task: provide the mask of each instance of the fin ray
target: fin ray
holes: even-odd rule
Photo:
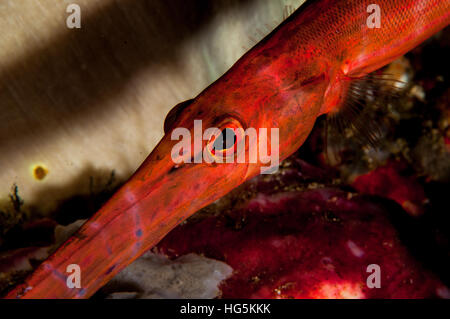
[[[378,148],[383,136],[382,124],[380,120],[375,119],[370,113],[385,107],[389,99],[398,98],[401,94],[401,86],[396,85],[405,83],[396,79],[391,75],[387,74],[382,74],[372,73],[364,77],[352,79],[345,99],[339,110],[335,113],[328,116],[327,120],[329,129],[337,131],[337,133],[345,137],[346,130],[350,130],[355,138],[360,144],[369,146],[373,148]],[[370,103],[371,107],[367,107]]]

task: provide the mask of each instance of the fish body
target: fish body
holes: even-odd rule
[[[218,128],[220,132],[227,128],[246,130],[250,128],[279,128],[278,148],[272,149],[281,160],[292,154],[304,143],[318,116],[339,111],[352,81],[362,77],[394,60],[449,24],[450,20],[450,0],[378,0],[380,27],[371,27],[372,1],[362,0],[321,0],[308,2],[241,58],[230,70],[191,101],[179,105],[169,114],[165,124],[166,134],[137,171],[98,212],[27,278],[24,284],[18,286],[8,293],[7,298],[88,298],[120,271],[157,243],[174,227],[199,210],[259,173],[264,164],[259,157],[255,162],[208,163],[204,161],[187,163],[177,161],[177,156],[185,157],[185,153],[174,156],[172,151],[179,141],[172,139],[175,128],[184,128],[196,137],[195,120],[202,120],[203,128]],[[79,265],[81,272],[81,288],[67,288],[68,268],[71,264]],[[200,143],[192,141],[190,158],[202,158],[202,151],[210,149],[212,141],[200,139]],[[271,136],[264,141],[270,146],[276,143]],[[250,139],[245,152],[257,141]]]

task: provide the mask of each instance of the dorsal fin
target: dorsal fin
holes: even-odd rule
[[[338,112],[329,115],[327,119],[330,130],[336,130],[344,139],[346,135],[346,130],[350,130],[357,141],[362,145],[366,145],[374,148],[378,148],[380,140],[383,138],[382,121],[374,119],[374,116],[370,116],[371,112],[385,108],[389,99],[400,96],[400,87],[396,84],[403,84],[403,82],[395,79],[389,75],[372,73],[361,78],[352,79],[345,99]],[[370,103],[372,107],[365,107]]]
[[[166,134],[172,130],[178,122],[179,116],[182,112],[188,106],[192,103],[193,99],[192,99],[184,101],[178,104],[170,110],[165,119],[164,124],[164,133]]]

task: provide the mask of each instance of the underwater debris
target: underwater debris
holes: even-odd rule
[[[6,208],[0,211],[0,248],[2,244],[5,236],[11,229],[23,223],[29,216],[21,209],[24,203],[23,199],[19,195],[19,191],[18,186],[14,184],[12,188],[12,192],[13,193],[9,194],[10,201],[9,205],[12,206],[10,209]]]
[[[13,187],[13,192],[9,196],[11,200],[11,202],[16,213],[21,211],[21,208],[24,203],[24,202],[20,197],[18,194],[19,193],[18,188],[18,186],[14,184]]]
[[[445,141],[445,137],[438,129],[432,129],[431,131],[421,137],[411,153],[412,158],[414,159],[418,166],[418,168],[422,170],[423,174],[431,180],[446,183],[450,183],[450,149]]]

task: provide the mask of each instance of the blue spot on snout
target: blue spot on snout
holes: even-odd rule
[[[81,297],[85,295],[87,291],[83,288],[82,287],[78,293],[78,297]]]
[[[111,266],[107,271],[106,274],[108,274],[112,272],[116,266],[117,265],[115,265]]]

